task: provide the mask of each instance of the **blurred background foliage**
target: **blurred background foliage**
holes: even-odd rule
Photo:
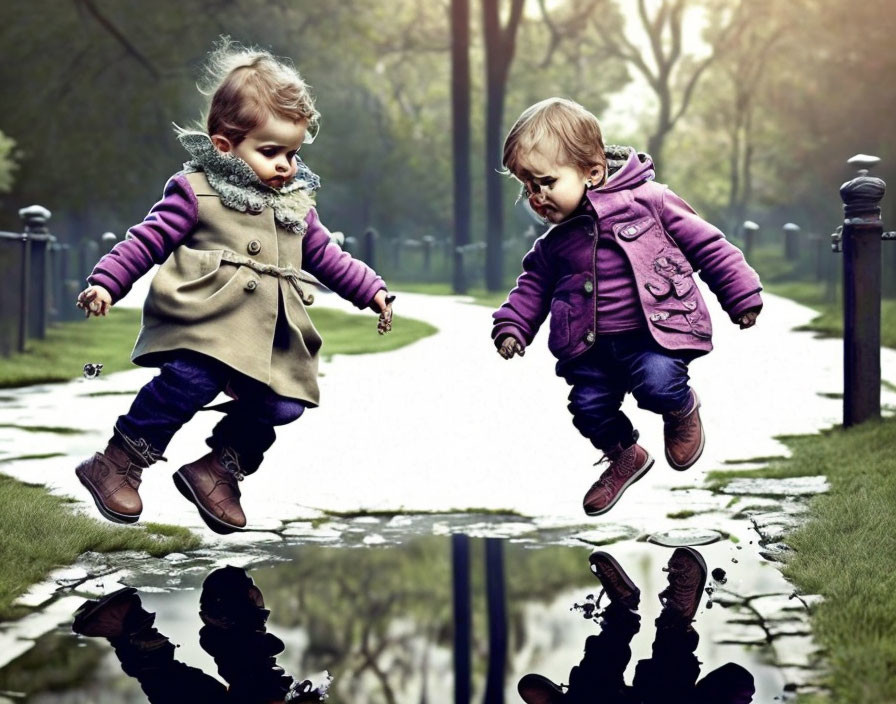
[[[37,202],[53,210],[52,233],[72,244],[108,230],[121,234],[144,214],[185,158],[170,123],[190,124],[199,119],[204,101],[194,87],[205,52],[222,33],[292,58],[314,90],[323,118],[320,139],[303,149],[303,158],[324,179],[318,206],[328,227],[358,238],[370,226],[387,242],[429,236],[449,243],[453,233],[450,0],[343,0],[335,4],[294,0],[45,0],[11,0],[0,5],[0,95],[0,229],[18,230],[17,208]],[[896,92],[885,88],[896,71],[896,54],[887,50],[896,29],[896,0],[788,0],[525,0],[507,80],[502,135],[525,106],[550,95],[572,96],[604,120],[607,143],[629,143],[654,154],[659,176],[738,243],[744,219],[757,221],[768,261],[779,259],[782,224],[789,221],[826,238],[840,219],[839,185],[854,174],[844,161],[856,152],[872,153],[884,160],[874,173],[892,182],[896,168],[894,111]],[[485,90],[482,0],[470,0],[472,240],[485,241]],[[397,279],[450,279],[449,257],[420,276],[415,259],[395,257],[377,265]],[[503,183],[504,238],[518,237],[531,223],[514,201],[517,188],[509,178]],[[801,250],[802,263],[773,273],[781,279],[810,276],[818,247]],[[528,242],[523,238],[508,251],[504,279],[512,280]],[[895,295],[896,246],[885,247],[886,290]],[[892,198],[884,200],[884,227],[893,229],[896,211]],[[506,23],[511,1],[503,0],[500,9]]]

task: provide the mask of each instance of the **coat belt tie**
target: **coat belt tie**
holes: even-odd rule
[[[274,265],[261,263],[253,259],[229,250],[224,250],[220,261],[239,266],[247,266],[260,274],[274,276],[285,279],[294,288],[305,305],[311,305],[314,301],[314,294],[306,294],[300,284],[303,282],[308,284],[315,285],[316,281],[303,275],[293,267],[279,267]]]

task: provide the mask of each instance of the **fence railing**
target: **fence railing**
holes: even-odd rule
[[[112,247],[117,239],[113,233],[104,233],[100,238],[83,240],[74,247],[58,241],[49,230],[50,211],[38,205],[20,209],[19,214],[22,221],[22,233],[0,232],[0,357],[7,357],[16,352],[24,352],[29,339],[44,339],[49,325],[58,321],[79,319],[81,315],[75,306],[76,295],[86,284],[85,279],[101,255]]]

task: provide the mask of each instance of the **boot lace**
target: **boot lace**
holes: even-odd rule
[[[241,468],[239,454],[233,448],[225,447],[220,451],[220,461],[223,467],[238,481],[243,481],[246,475]]]

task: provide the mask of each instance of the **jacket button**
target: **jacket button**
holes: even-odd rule
[[[261,243],[257,240],[251,240],[247,246],[247,250],[249,254],[253,255],[257,255],[261,250]]]
[[[244,287],[246,291],[253,292],[257,287],[258,283],[256,279],[251,279],[247,281]]]
[[[593,292],[594,288],[593,282],[590,280],[586,280],[583,287],[585,292],[585,293],[590,294]]]
[[[585,341],[590,344],[594,342],[595,340],[595,334],[594,332],[589,330],[586,334],[585,337]]]

